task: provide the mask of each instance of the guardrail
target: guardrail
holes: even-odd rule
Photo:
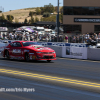
[[[82,59],[98,60],[100,60],[99,54],[100,52],[100,48],[89,48],[89,46],[87,44],[83,43],[66,43],[62,42],[64,43],[60,42],[62,43],[58,42],[37,42],[44,46],[45,46],[49,47],[55,50],[57,57],[73,58]],[[5,45],[6,47],[6,43],[2,43],[6,41],[3,40],[1,44],[0,42],[0,52],[2,50]],[[16,40],[5,40],[9,42],[7,43],[10,43]]]
[[[88,45],[83,43],[62,43],[48,42],[39,42],[41,45],[50,47],[51,48],[55,50],[57,57],[61,57],[72,58],[83,59],[87,59],[87,49]]]

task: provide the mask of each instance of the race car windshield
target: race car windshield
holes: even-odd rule
[[[34,45],[42,45],[36,42],[22,42],[23,46],[27,46]]]

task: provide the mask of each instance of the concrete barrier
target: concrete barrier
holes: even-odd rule
[[[58,57],[71,58],[83,59],[87,59],[87,47],[80,47],[66,46],[52,46],[49,45],[45,47],[49,47],[53,49],[54,50],[55,50],[57,58]]]
[[[1,56],[1,52],[5,49],[3,48],[7,45],[5,43],[1,43],[0,41],[0,58]]]
[[[0,53],[6,45],[6,43],[0,43]]]
[[[62,51],[62,57],[71,58],[83,59],[87,59],[87,47],[75,47],[72,46],[68,47],[61,47],[63,48]]]
[[[55,43],[51,42],[53,43],[49,42],[41,42],[42,45],[50,48],[54,50],[55,50],[56,54],[57,57],[61,57],[72,58],[83,59],[96,60],[100,60],[100,55],[99,57],[100,52],[100,48],[89,48],[87,45],[82,43],[83,44],[79,43],[67,43],[69,44],[65,43]],[[2,48],[8,44],[6,43],[1,43],[0,41],[0,51],[4,49]],[[9,43],[11,42],[13,41],[9,41]]]
[[[100,60],[100,48],[88,48],[87,51],[87,58],[90,60]]]
[[[61,42],[63,43],[57,42],[39,42],[41,45],[52,48],[54,50],[55,50],[57,57],[73,58],[82,59],[87,59],[87,49],[88,45],[84,43],[67,43]]]
[[[54,50],[55,50],[57,58],[58,57],[62,57],[62,47],[60,46],[48,46],[50,45],[46,46]]]

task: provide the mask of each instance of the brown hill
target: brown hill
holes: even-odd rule
[[[5,17],[5,19],[7,15],[11,15],[15,17],[14,18],[13,22],[15,22],[15,19],[18,19],[18,22],[24,22],[24,21],[26,17],[28,21],[30,19],[29,14],[30,10],[31,11],[35,12],[35,8],[32,9],[31,7],[30,9],[28,8],[26,9],[24,9],[12,10],[8,12],[3,12],[3,13]],[[35,17],[33,18],[38,17],[39,19],[43,16],[41,15],[37,15],[32,17]],[[2,13],[0,13],[0,16],[2,16]]]
[[[5,19],[7,15],[11,15],[15,17],[14,18],[13,22],[15,22],[15,18],[16,20],[17,18],[18,22],[24,22],[25,18],[29,21],[30,17],[29,18],[29,13],[30,11],[35,12],[36,12],[36,8],[27,8],[23,9],[11,10],[7,12],[3,12],[3,13],[5,17]],[[37,17],[39,18],[39,21],[41,19],[42,15],[33,15],[34,18]],[[54,15],[58,14],[56,13],[58,12],[54,12]],[[0,13],[0,16],[2,16],[2,13]],[[61,6],[60,9],[62,8]]]

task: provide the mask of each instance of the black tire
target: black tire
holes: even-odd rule
[[[51,60],[47,60],[47,62],[51,62]]]
[[[27,52],[25,55],[25,61],[29,62],[28,61],[30,60],[29,55]]]
[[[5,53],[6,58],[9,59],[10,59],[9,51],[7,50]]]

